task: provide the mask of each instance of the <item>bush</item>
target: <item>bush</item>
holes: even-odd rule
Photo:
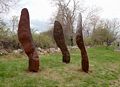
[[[42,34],[34,34],[33,36],[34,42],[37,47],[45,48],[56,47],[55,43],[52,37],[53,36],[46,35],[48,34],[44,34],[40,33]]]
[[[92,37],[88,37],[84,38],[84,40],[85,46],[93,46],[93,42],[91,38]]]

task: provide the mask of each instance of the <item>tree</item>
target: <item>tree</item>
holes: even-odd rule
[[[5,22],[1,19],[0,20],[0,40],[7,40],[10,34],[9,35],[10,31],[10,30],[7,26]]]
[[[52,0],[55,1],[57,6],[58,6],[58,11],[56,16],[56,20],[60,22],[63,28],[64,33],[66,41],[67,41],[67,44],[73,46],[74,32],[74,24],[76,16],[76,13],[78,9],[78,4],[80,3],[76,0],[68,0],[68,2],[65,1],[67,0]],[[73,5],[71,9],[70,2],[73,1]]]
[[[6,22],[5,23],[3,19],[0,19],[0,41],[7,42],[10,44],[13,44],[8,46],[10,47],[8,48],[13,49],[15,47],[16,48],[17,47],[18,49],[17,45],[18,47],[18,43],[16,43],[17,39],[16,36],[15,31],[11,31],[16,29],[15,28],[15,26],[17,31],[17,25],[16,27],[15,23],[13,23],[14,22],[16,21],[13,19],[17,19],[13,17],[12,20],[12,24],[13,25],[11,30],[11,25],[10,28]],[[2,14],[8,12],[11,7],[15,5],[16,2],[18,2],[18,0],[0,0],[0,14]]]
[[[13,44],[13,48],[14,48],[18,49],[19,47],[19,42],[17,36],[18,22],[18,16],[12,16],[11,20],[10,21],[11,31],[10,35],[11,33],[10,37],[11,35],[11,41]]]
[[[89,8],[91,9],[86,9],[86,11],[84,13],[83,28],[84,34],[85,37],[89,37],[90,36],[90,32],[91,32],[92,30],[93,32],[96,27],[100,19],[99,15],[98,15],[100,11],[100,8]]]
[[[79,15],[77,27],[76,38],[76,42],[78,46],[81,51],[82,61],[82,70],[87,73],[88,73],[89,69],[89,62],[87,52],[85,48],[84,41],[83,40],[83,36],[82,29],[83,31],[82,22],[82,17],[81,12]]]
[[[94,27],[96,26],[97,22],[99,19],[98,12],[101,10],[98,8],[91,8],[89,9],[85,7],[83,7],[83,5],[84,4],[80,3],[84,1],[79,2],[81,1],[79,0],[51,0],[55,2],[56,2],[57,8],[58,6],[58,11],[56,16],[56,20],[58,20],[61,24],[63,28],[66,42],[67,42],[67,45],[72,45],[70,46],[74,45],[73,41],[74,43],[75,31],[74,33],[75,29],[76,25],[75,27],[77,16],[77,15],[79,12],[83,14],[84,14],[83,17],[83,28],[85,33],[84,34],[84,35],[89,36],[91,31],[93,28]]]
[[[117,19],[114,19],[110,20],[101,20],[95,29],[93,30],[92,35],[92,41],[93,39],[94,43],[101,44],[106,43],[106,46],[108,46],[117,39],[118,33],[120,26],[120,24],[118,20]]]
[[[11,20],[12,30],[11,30],[14,35],[17,31],[18,25],[18,16],[12,16]]]
[[[15,3],[19,0],[0,0],[0,14],[5,12],[9,11],[9,8],[14,5],[15,5]]]

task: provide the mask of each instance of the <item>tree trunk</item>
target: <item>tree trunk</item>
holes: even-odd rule
[[[29,59],[29,68],[28,66],[29,71],[34,72],[38,72],[39,68],[39,57],[35,48],[35,45],[34,45],[32,37],[30,28],[29,13],[27,9],[25,7],[23,10],[22,8],[21,15],[18,28],[18,38],[23,48]]]
[[[84,41],[83,40],[83,36],[82,29],[83,31],[82,22],[82,16],[80,13],[79,16],[77,27],[76,38],[76,42],[78,46],[81,51],[82,62],[81,60],[82,64],[82,70],[87,73],[88,73],[89,69],[89,62],[87,52],[85,48]]]
[[[62,53],[63,57],[63,62],[65,63],[69,63],[70,61],[70,55],[66,45],[65,42],[63,31],[63,29],[61,25],[57,20],[56,22],[55,20],[53,33],[54,39],[57,45],[60,49]]]

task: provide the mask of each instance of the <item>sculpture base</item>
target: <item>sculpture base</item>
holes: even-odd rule
[[[28,68],[30,72],[38,72],[39,70],[39,59],[35,58],[37,59],[33,58],[35,59],[29,59],[29,68]]]

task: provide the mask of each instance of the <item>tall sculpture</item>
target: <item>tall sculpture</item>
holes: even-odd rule
[[[29,13],[27,9],[28,8],[23,8],[25,9],[22,9],[19,23],[18,28],[18,38],[23,48],[29,59],[29,69],[28,67],[29,71],[34,72],[38,72],[39,68],[39,57],[35,48],[35,45],[34,45],[31,33],[30,26]]]
[[[61,25],[58,21],[55,21],[54,24],[54,28],[53,33],[54,39],[57,45],[60,49],[62,53],[63,57],[63,60],[61,60],[65,63],[69,63],[70,61],[70,54],[65,43],[64,34],[63,33],[63,29]]]
[[[78,46],[81,51],[82,61],[81,60],[82,64],[82,70],[87,73],[88,73],[89,69],[89,62],[87,52],[85,48],[84,41],[83,40],[83,36],[82,29],[83,31],[82,22],[82,17],[81,12],[79,15],[77,27],[76,38],[76,42]]]

